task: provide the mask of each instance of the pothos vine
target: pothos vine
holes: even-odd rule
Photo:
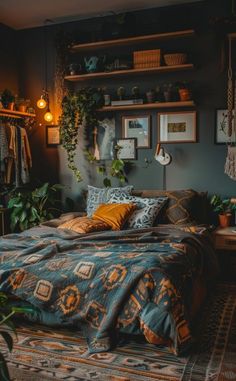
[[[78,131],[83,123],[85,130],[85,136],[88,143],[84,151],[86,157],[89,162],[98,165],[97,172],[105,176],[106,176],[103,181],[105,187],[111,186],[111,179],[105,175],[108,175],[118,178],[120,182],[126,182],[124,171],[125,162],[116,158],[112,160],[109,172],[109,174],[105,165],[99,165],[99,164],[89,148],[91,145],[91,131],[100,124],[97,115],[97,109],[103,105],[103,97],[102,90],[89,87],[80,89],[75,93],[69,93],[63,98],[62,105],[62,114],[59,120],[60,133],[62,145],[67,153],[68,166],[74,174],[78,182],[82,181],[82,176],[79,168],[76,167],[75,160],[76,150],[78,142]]]

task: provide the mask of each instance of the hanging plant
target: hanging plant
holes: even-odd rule
[[[67,152],[68,166],[73,172],[78,182],[82,180],[81,171],[76,167],[75,160],[75,155],[78,142],[78,129],[84,121],[85,129],[85,134],[89,147],[91,135],[88,131],[92,131],[94,127],[98,125],[98,119],[96,110],[103,105],[103,96],[100,89],[88,88],[81,88],[76,93],[67,95],[63,98],[62,105],[62,114],[59,120],[60,132],[62,145]]]
[[[57,105],[61,105],[64,96],[66,92],[65,80],[64,79],[66,72],[67,60],[69,48],[71,37],[64,32],[63,30],[59,29],[56,35],[55,40],[56,55],[55,68],[54,84],[55,88],[55,98]]]
[[[62,145],[67,152],[68,166],[73,172],[78,182],[82,180],[81,172],[75,163],[75,155],[78,142],[78,131],[83,121],[85,128],[85,135],[87,142],[87,146],[84,151],[85,156],[89,162],[89,163],[98,164],[97,172],[105,177],[103,181],[105,187],[111,186],[111,180],[109,176],[118,178],[120,182],[125,182],[126,178],[124,172],[125,162],[116,158],[112,161],[108,169],[104,165],[100,165],[96,158],[90,150],[93,143],[92,140],[93,135],[91,133],[99,124],[97,109],[103,106],[104,101],[102,89],[88,88],[82,88],[73,94],[69,93],[63,98],[62,105],[62,114],[59,120],[60,132]]]

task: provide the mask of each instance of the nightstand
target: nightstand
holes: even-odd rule
[[[221,279],[226,280],[236,281],[236,227],[229,227],[227,228],[217,228],[213,233],[214,240],[214,244],[218,257],[220,265],[221,273]]]
[[[5,234],[9,233],[9,209],[1,207],[0,208],[0,236],[4,235]]]

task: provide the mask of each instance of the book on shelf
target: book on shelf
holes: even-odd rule
[[[111,105],[114,106],[130,105],[139,104],[143,104],[143,99],[130,99],[128,100],[117,100],[111,101]]]

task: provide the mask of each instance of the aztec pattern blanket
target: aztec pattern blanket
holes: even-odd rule
[[[169,345],[175,354],[184,353],[192,344],[190,307],[192,302],[195,278],[207,279],[214,274],[216,267],[214,254],[207,234],[193,233],[170,227],[162,227],[114,232],[104,232],[84,235],[50,227],[40,226],[18,234],[11,234],[0,238],[0,290],[34,306],[37,311],[30,318],[49,325],[72,325],[81,329],[87,338],[90,352],[98,352],[110,350],[116,341],[116,335],[119,330],[129,333],[142,333],[150,343]]]

